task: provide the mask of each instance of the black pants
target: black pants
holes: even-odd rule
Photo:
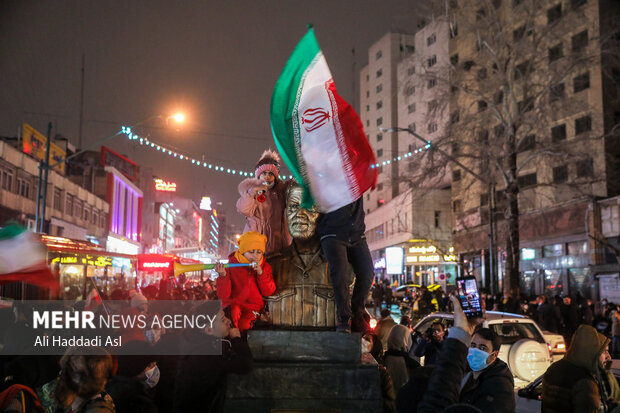
[[[365,237],[353,242],[342,241],[334,237],[326,237],[321,240],[322,249],[328,263],[330,280],[334,290],[334,296],[338,322],[342,324],[349,322],[353,316],[361,316],[365,310],[364,305],[372,283],[374,268]],[[349,285],[351,281],[349,277],[349,263],[352,267],[355,277],[355,283],[350,303]]]

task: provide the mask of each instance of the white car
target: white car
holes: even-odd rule
[[[544,373],[552,362],[552,353],[550,345],[545,339],[543,333],[537,324],[527,316],[493,311],[487,311],[483,325],[493,330],[502,338],[502,342],[498,357],[507,363],[515,378],[515,388],[524,386],[533,381]],[[422,339],[422,334],[436,321],[441,321],[446,328],[453,326],[453,313],[433,313],[423,318],[414,328],[418,339],[414,346]]]

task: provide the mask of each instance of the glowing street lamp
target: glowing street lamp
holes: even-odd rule
[[[179,112],[171,116],[170,118],[174,119],[177,123],[181,123],[184,122],[185,118],[184,114]]]

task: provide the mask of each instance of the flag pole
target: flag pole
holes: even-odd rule
[[[95,290],[101,301],[102,307],[103,305],[104,310],[109,317],[110,314],[106,307],[103,299],[96,286],[96,283],[91,278],[91,281]]]

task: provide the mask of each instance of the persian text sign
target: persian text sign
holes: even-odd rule
[[[155,179],[155,188],[157,191],[172,192],[176,192],[177,187],[175,182],[170,182],[164,181],[160,179]]]

